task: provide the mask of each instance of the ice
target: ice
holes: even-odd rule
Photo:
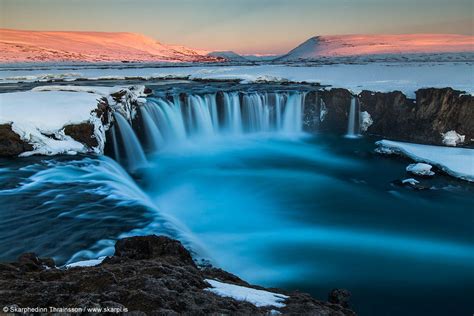
[[[217,281],[216,280],[206,279],[205,281],[209,283],[213,287],[205,289],[220,296],[226,297],[230,297],[236,300],[242,301],[246,301],[253,304],[258,307],[271,306],[280,308],[285,306],[284,301],[290,297],[285,295],[251,288]]]
[[[382,140],[375,143],[379,146],[380,151],[387,154],[390,153],[395,153],[404,155],[418,162],[426,163],[437,167],[450,175],[469,181],[474,181],[474,149],[464,148],[456,148],[440,146],[425,145],[393,141],[386,140]]]
[[[465,135],[461,135],[456,132],[457,131],[452,130],[442,134],[443,138],[442,143],[448,146],[452,146],[454,147],[460,144],[464,143],[465,137]]]
[[[411,164],[406,167],[406,171],[409,172],[410,172],[416,175],[425,176],[432,176],[436,174],[432,171],[431,172],[432,167],[431,165],[424,163],[414,163],[416,164]]]

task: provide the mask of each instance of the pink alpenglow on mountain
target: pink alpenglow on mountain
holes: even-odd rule
[[[474,36],[447,34],[403,34],[399,35],[346,35],[324,36],[318,36],[311,38],[292,50],[281,58],[285,60],[312,59],[320,57],[335,57],[369,55],[395,54],[455,53],[468,52],[474,52]]]
[[[59,62],[64,61],[91,62],[119,62],[123,61],[150,62],[208,62],[219,61],[218,58],[207,56],[195,50],[181,46],[166,45],[146,36],[134,33],[114,32],[80,32],[58,31],[31,31],[0,29],[0,62]]]

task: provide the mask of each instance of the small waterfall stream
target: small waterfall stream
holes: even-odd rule
[[[360,137],[360,124],[359,119],[360,121],[359,105],[358,101],[356,97],[352,97],[351,101],[350,106],[348,121],[348,125],[346,137],[349,138],[356,138]]]

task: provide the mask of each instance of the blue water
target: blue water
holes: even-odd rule
[[[474,290],[474,216],[470,207],[474,202],[474,185],[441,175],[421,181],[430,190],[416,191],[391,184],[393,180],[408,177],[404,170],[409,161],[399,158],[387,158],[373,154],[373,139],[349,139],[328,135],[313,136],[257,134],[250,136],[195,138],[175,146],[171,146],[148,158],[149,165],[133,174],[133,179],[111,159],[90,157],[4,160],[0,162],[0,199],[2,207],[0,214],[0,260],[11,260],[23,251],[34,251],[47,256],[53,256],[61,263],[112,253],[113,241],[118,237],[136,234],[163,233],[179,239],[192,249],[197,258],[203,258],[251,282],[263,285],[306,291],[323,300],[332,288],[347,288],[353,293],[352,306],[361,315],[470,315],[473,311],[472,294]]]

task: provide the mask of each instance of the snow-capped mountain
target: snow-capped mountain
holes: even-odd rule
[[[399,35],[351,35],[317,36],[309,39],[278,59],[280,61],[287,61],[310,60],[329,57],[365,56],[372,55],[393,55],[422,54],[445,53],[470,53],[474,52],[474,36],[447,34],[403,34]]]
[[[224,58],[225,59],[228,61],[244,62],[248,61],[246,58],[232,51],[215,51],[207,54],[208,56]]]
[[[5,29],[0,29],[0,62],[36,62],[69,61],[94,62],[119,62],[123,61],[152,62],[208,62],[219,61],[219,58],[208,56],[190,48],[180,46],[163,44],[149,37],[137,33],[56,31],[29,31]]]

